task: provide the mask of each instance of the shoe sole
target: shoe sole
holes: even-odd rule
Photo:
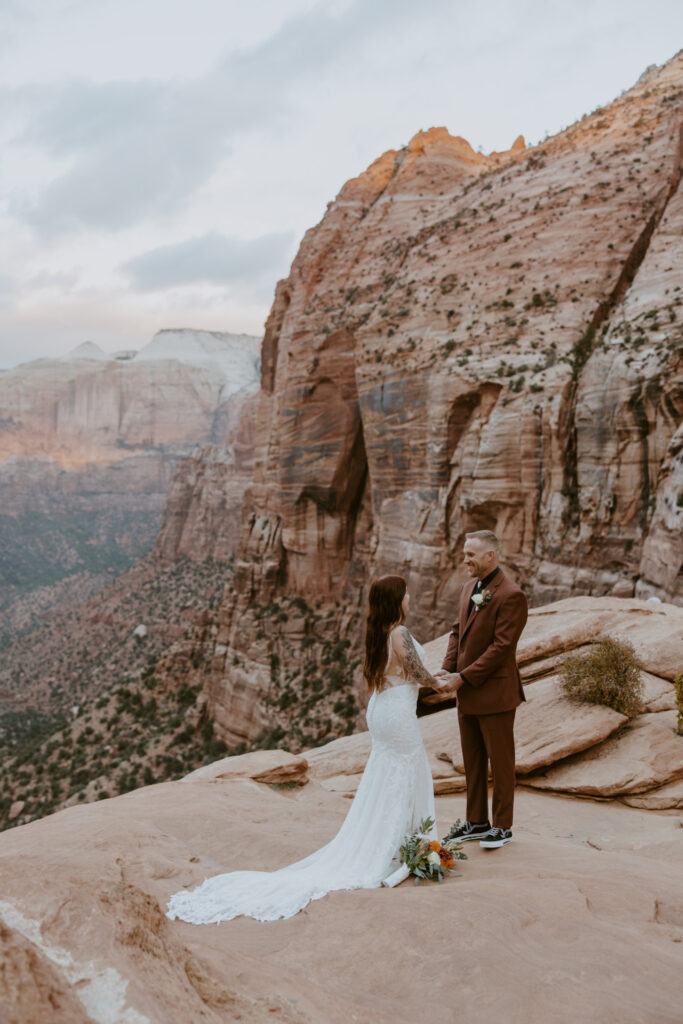
[[[501,847],[512,841],[512,836],[501,840],[489,841],[484,840],[480,841],[480,846],[485,849],[493,849]]]
[[[458,842],[460,843],[470,841],[478,840],[482,840],[488,833],[482,832],[481,833],[473,834],[462,837],[450,837],[444,838],[443,843],[450,842]]]

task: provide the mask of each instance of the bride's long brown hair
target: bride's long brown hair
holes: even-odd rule
[[[372,581],[369,593],[365,645],[365,656],[363,673],[370,692],[384,689],[384,673],[388,657],[387,640],[391,629],[404,622],[405,617],[402,607],[402,602],[407,590],[405,578],[397,575],[386,575]]]

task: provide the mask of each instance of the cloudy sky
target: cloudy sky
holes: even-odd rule
[[[60,354],[88,339],[107,350],[144,345],[158,328],[184,326],[260,334],[277,279],[285,274],[305,229],[318,221],[339,188],[385,150],[403,145],[419,130],[441,124],[485,151],[507,149],[520,132],[533,144],[628,89],[648,65],[667,61],[683,44],[683,4],[678,0],[485,0],[113,0],[0,0],[0,368],[40,356]]]

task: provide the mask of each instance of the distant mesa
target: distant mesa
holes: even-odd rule
[[[253,379],[259,368],[261,337],[249,335],[179,328],[161,330],[133,357],[136,363],[157,360],[170,360],[218,371],[235,386],[242,377],[245,384]]]
[[[215,372],[239,388],[247,384],[259,374],[261,336],[184,328],[159,330],[149,342],[140,349],[121,349],[108,353],[93,341],[88,340],[78,345],[62,356],[45,357],[14,367],[12,371],[21,371],[27,365],[44,367],[48,363],[55,361],[63,363],[84,360],[103,362],[114,362],[139,363],[164,360],[177,362]]]
[[[34,621],[34,610],[43,605],[28,596],[44,592],[49,606],[61,591],[46,589],[73,578],[74,594],[81,585],[87,590],[113,568],[118,572],[151,549],[162,525],[162,511],[179,459],[192,459],[198,447],[217,445],[224,454],[223,461],[208,471],[221,497],[208,511],[201,501],[189,501],[183,513],[174,519],[173,539],[165,534],[163,553],[206,539],[207,534],[222,531],[220,554],[225,560],[233,553],[239,533],[242,495],[247,485],[251,454],[253,405],[260,381],[260,339],[251,335],[187,330],[160,331],[141,351],[130,348],[107,352],[90,339],[63,355],[34,360],[12,368],[0,377],[0,550],[5,560],[0,566],[0,644],[6,631],[25,627],[25,616]]]
[[[95,343],[91,341],[86,341],[77,346],[61,358],[65,360],[84,359],[93,359],[102,361],[106,361],[113,357],[106,353]]]

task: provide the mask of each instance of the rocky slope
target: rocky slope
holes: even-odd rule
[[[176,778],[228,749],[215,737],[197,686],[187,685],[187,669],[197,668],[198,662],[181,670],[176,659],[172,673],[163,669],[164,657],[170,645],[190,632],[194,620],[203,618],[232,578],[231,565],[212,560],[199,562],[183,557],[166,566],[150,554],[83,604],[46,616],[45,622],[7,647],[0,662],[0,829],[43,816],[74,802],[100,799],[157,780]]]
[[[4,617],[3,639],[31,626],[55,600],[70,602],[88,597],[88,580],[106,581],[107,573],[121,570],[154,545],[162,519],[162,510],[178,459],[195,452],[199,445],[221,444],[225,499],[220,510],[224,527],[219,556],[233,553],[240,522],[241,499],[250,471],[252,396],[258,388],[259,339],[248,336],[184,330],[159,332],[143,350],[108,355],[89,342],[61,359],[43,359],[16,367],[0,376],[0,609]],[[162,546],[165,554],[184,555],[185,546],[166,523]]]
[[[118,680],[138,678],[150,659],[158,659],[173,642],[190,633],[195,617],[204,618],[208,609],[220,600],[223,589],[233,578],[230,564],[181,558],[169,565],[163,565],[152,552],[84,602],[63,610],[53,610],[41,624],[6,647],[0,660],[0,711],[38,711],[51,714],[64,714],[94,697]]]
[[[649,69],[632,90],[531,150],[519,139],[509,152],[485,156],[440,128],[418,133],[404,149],[383,154],[367,171],[345,185],[318,225],[306,234],[287,279],[279,284],[264,338],[254,474],[237,566],[236,584],[211,624],[195,637],[198,650],[214,643],[211,670],[203,679],[212,713],[229,742],[252,738],[273,726],[273,702],[289,686],[298,696],[335,639],[358,651],[365,588],[372,575],[395,570],[408,578],[417,631],[433,635],[448,626],[462,577],[459,565],[464,533],[491,527],[502,537],[506,568],[522,583],[534,605],[577,594],[656,595],[677,603],[683,601],[683,462],[683,295],[681,291],[683,53],[662,67]],[[288,607],[295,598],[317,608],[318,624]]]

